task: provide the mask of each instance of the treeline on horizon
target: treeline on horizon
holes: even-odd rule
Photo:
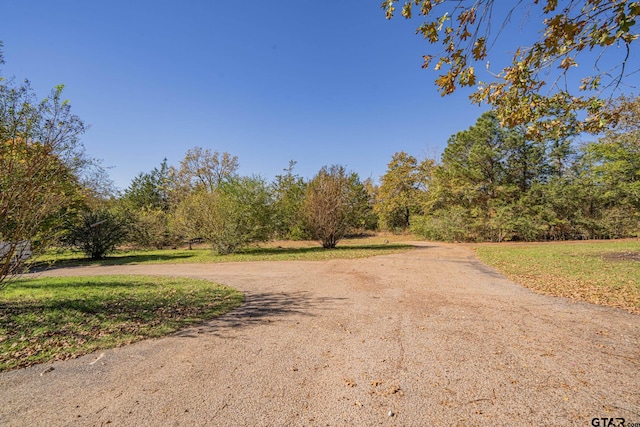
[[[529,139],[525,128],[503,128],[492,112],[484,113],[473,126],[450,137],[440,161],[429,159],[419,160],[404,152],[395,153],[378,185],[369,179],[364,181],[343,166],[324,167],[313,179],[306,180],[294,172],[295,161],[270,184],[260,177],[237,176],[238,158],[198,147],[188,150],[183,160],[175,167],[163,164],[151,171],[139,174],[119,198],[112,201],[112,208],[127,213],[131,244],[160,247],[175,240],[201,238],[213,242],[205,235],[241,233],[230,223],[244,222],[238,226],[249,234],[226,245],[212,244],[219,252],[228,253],[248,242],[272,239],[320,239],[325,247],[331,247],[346,234],[371,230],[410,231],[427,239],[451,241],[487,242],[583,239],[604,239],[639,236],[640,223],[640,157],[639,98],[622,98],[617,101],[618,124],[595,141],[577,144],[575,135]]]
[[[232,253],[252,243],[276,239],[317,239],[326,248],[332,248],[345,236],[373,230],[409,232],[431,240],[486,242],[621,238],[640,236],[640,98],[622,96],[610,105],[616,123],[592,142],[579,143],[577,132],[538,134],[536,138],[528,138],[528,128],[502,126],[493,112],[484,113],[473,126],[450,137],[440,160],[419,159],[404,152],[394,153],[379,183],[364,179],[341,165],[325,166],[310,180],[296,174],[294,161],[270,183],[260,176],[240,176],[237,156],[200,147],[191,148],[177,165],[169,165],[166,160],[153,170],[140,173],[121,194],[109,187],[106,171],[86,155],[79,138],[86,128],[62,97],[62,86],[56,87],[48,97],[39,101],[27,83],[17,84],[11,80],[0,80],[0,243],[0,280],[20,271],[21,248],[28,242],[32,253],[40,253],[53,245],[69,245],[81,249],[88,257],[101,258],[121,244],[143,248],[163,248],[203,239],[219,254]]]
[[[528,140],[526,128],[503,128],[491,111],[483,114],[472,127],[450,137],[439,163],[426,160],[413,169],[416,190],[407,194],[404,214],[392,202],[399,187],[392,171],[404,164],[417,164],[412,158],[396,154],[381,184],[378,210],[383,227],[394,229],[410,228],[413,232],[428,239],[477,242],[536,241],[579,239],[607,239],[639,236],[640,226],[640,98],[620,98],[612,108],[618,113],[618,124],[595,141],[577,144],[575,134]]]

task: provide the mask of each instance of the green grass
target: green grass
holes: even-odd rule
[[[243,301],[243,295],[233,289],[203,280],[149,277],[145,276],[103,276],[97,277],[43,278],[14,281],[0,293],[0,371],[27,366],[52,360],[61,360],[75,357],[100,349],[110,348],[152,337],[163,336],[189,324],[200,323],[238,307]]]
[[[139,264],[178,263],[209,263],[259,261],[276,261],[299,260],[313,261],[335,259],[353,259],[401,252],[414,248],[409,245],[395,243],[387,244],[377,244],[366,241],[358,244],[348,242],[330,250],[324,249],[318,245],[311,246],[306,242],[283,242],[287,247],[274,246],[247,248],[237,253],[226,255],[218,255],[208,248],[145,250],[119,251],[102,260],[90,260],[85,258],[82,253],[75,251],[51,251],[38,259],[37,267],[55,266],[60,267],[82,265],[116,265]],[[291,246],[296,244],[300,246]]]
[[[640,240],[624,240],[622,241],[602,241],[551,243],[513,244],[496,244],[480,245],[473,247],[481,261],[496,268],[511,279],[541,293],[570,298],[624,309],[631,312],[640,313]]]

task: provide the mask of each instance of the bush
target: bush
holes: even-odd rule
[[[431,215],[417,216],[412,217],[411,222],[411,232],[428,240],[457,241],[463,241],[468,240],[471,233],[469,223],[470,219],[464,209],[458,206],[455,206],[448,209],[443,209],[436,211]]]
[[[218,254],[229,254],[253,242],[266,241],[270,237],[271,227],[270,195],[263,180],[256,178],[238,178],[217,188],[210,192],[201,190],[189,195],[177,208],[174,221],[178,230],[189,239],[201,238],[208,242]]]
[[[303,212],[307,228],[312,237],[321,241],[324,249],[334,248],[339,240],[343,238],[346,234],[365,227],[368,222],[367,218],[372,212],[371,207],[368,202],[368,195],[363,185],[355,173],[348,173],[344,167],[335,165],[328,168],[324,166],[307,186],[303,208]]]
[[[123,220],[113,213],[106,209],[98,209],[98,210],[81,213],[76,223],[71,226],[68,239],[71,244],[77,247],[88,257],[92,259],[103,259],[109,253],[114,251],[117,245],[123,242],[126,237],[126,230]]]
[[[131,214],[131,224],[128,241],[137,246],[145,248],[154,248],[161,249],[165,246],[174,243],[168,225],[168,215],[160,209],[154,208],[142,208]]]

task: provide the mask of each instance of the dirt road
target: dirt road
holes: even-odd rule
[[[248,300],[240,309],[206,324],[166,337],[65,361],[0,374],[0,426],[52,425],[183,426],[378,425],[420,426],[433,425],[591,425],[592,418],[624,418],[627,424],[640,421],[640,317],[623,311],[537,295],[509,281],[475,259],[471,251],[455,245],[425,245],[411,252],[358,260],[335,260],[323,262],[282,262],[70,268],[51,271],[49,275],[148,274],[199,277],[227,284],[245,292]]]

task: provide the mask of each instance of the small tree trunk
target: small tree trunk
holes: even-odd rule
[[[337,240],[335,236],[336,235],[332,235],[325,237],[323,240],[323,248],[327,249],[331,249],[335,248],[337,244]]]

